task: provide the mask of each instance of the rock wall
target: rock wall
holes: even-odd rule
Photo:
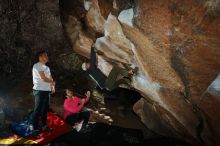
[[[219,125],[215,122],[220,120],[218,119],[219,107],[219,101],[216,101],[218,96],[212,97],[206,97],[206,93],[209,86],[217,76],[220,70],[219,68],[220,62],[219,58],[220,54],[219,46],[220,46],[219,26],[220,16],[219,11],[220,5],[219,1],[162,1],[137,1],[137,10],[138,16],[135,20],[137,27],[144,32],[144,33],[165,57],[170,61],[170,65],[181,79],[184,89],[183,96],[180,98],[184,98],[192,108],[191,112],[193,115],[187,115],[182,118],[188,119],[189,123],[195,131],[196,132],[195,136],[202,141],[203,141],[207,144],[219,145],[218,139],[219,135],[218,130]],[[198,120],[199,123],[193,122],[191,123],[193,117]],[[169,104],[175,104],[171,100]],[[185,107],[181,106],[183,110],[185,110]],[[214,109],[215,115],[213,112]]]
[[[51,60],[51,64],[57,64],[61,60],[59,56],[61,54],[68,51],[70,52],[70,47],[69,43],[65,37],[63,31],[63,27],[60,18],[59,0],[49,1],[51,0],[14,0],[10,1],[6,0],[0,0],[0,23],[1,27],[0,32],[0,71],[0,89],[5,87],[12,82],[16,82],[20,79],[24,77],[31,77],[31,69],[33,64],[36,60],[36,53],[40,50],[44,50],[48,51],[49,56]]]
[[[113,65],[117,65],[123,67],[129,64],[140,67],[138,76],[133,77],[132,82],[133,89],[141,93],[144,97],[134,105],[134,110],[140,117],[142,122],[149,128],[158,133],[163,135],[181,138],[194,144],[203,145],[220,145],[219,136],[220,138],[220,122],[219,115],[220,111],[219,92],[219,78],[212,84],[220,71],[220,4],[219,0],[191,0],[187,1],[175,0],[111,0],[79,0],[72,2],[68,0],[61,0],[61,7],[63,14],[63,23],[67,34],[75,52],[76,52],[88,58],[93,39],[97,49],[104,53],[98,56],[98,64],[101,69],[107,76]]]

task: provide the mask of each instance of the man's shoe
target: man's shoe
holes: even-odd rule
[[[74,127],[77,132],[78,132],[82,129],[83,121],[80,122],[76,124],[75,125]]]
[[[136,67],[132,70],[133,74],[133,75],[137,75],[138,73],[138,67]]]
[[[88,128],[86,127],[88,126],[82,126],[82,127],[79,132],[81,133],[85,133],[89,132]]]

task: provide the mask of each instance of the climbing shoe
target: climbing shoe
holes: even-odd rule
[[[133,75],[137,75],[138,73],[138,67],[134,67],[136,68],[132,69]]]
[[[91,130],[88,125],[83,123],[82,127],[79,132],[82,133],[87,133],[91,132]]]

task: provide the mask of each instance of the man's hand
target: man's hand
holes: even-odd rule
[[[99,50],[96,51],[97,54],[102,56],[103,54],[104,56],[104,52],[103,52]]]
[[[52,81],[51,86],[54,86],[54,88],[56,84],[55,81]]]
[[[51,94],[54,94],[55,92],[55,86],[52,86],[51,89]]]
[[[93,43],[91,47],[94,48],[95,48],[95,43]]]
[[[81,105],[84,106],[85,102],[85,99],[82,99],[81,101]]]
[[[91,96],[91,92],[89,91],[88,90],[85,94],[86,97],[90,97]]]

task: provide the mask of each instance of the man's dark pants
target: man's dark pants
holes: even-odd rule
[[[83,125],[81,126],[85,127],[88,123],[90,116],[90,112],[88,111],[80,111],[80,112],[69,115],[66,119],[66,122],[71,125],[74,126],[76,123],[81,121],[82,119],[83,121]]]
[[[105,82],[105,85],[108,90],[111,91],[115,89],[121,84],[125,84],[129,86],[131,85],[129,84],[130,82],[129,80],[124,78],[117,80],[118,76],[121,75],[123,77],[129,77],[127,69],[122,68],[118,67],[113,67],[113,68],[109,74]]]
[[[33,90],[33,94],[35,97],[35,106],[34,111],[32,115],[32,121],[34,130],[40,129],[39,128],[39,117],[41,117],[42,125],[42,126],[46,126],[47,118],[47,114],[49,105],[49,101],[50,91],[45,91]]]

